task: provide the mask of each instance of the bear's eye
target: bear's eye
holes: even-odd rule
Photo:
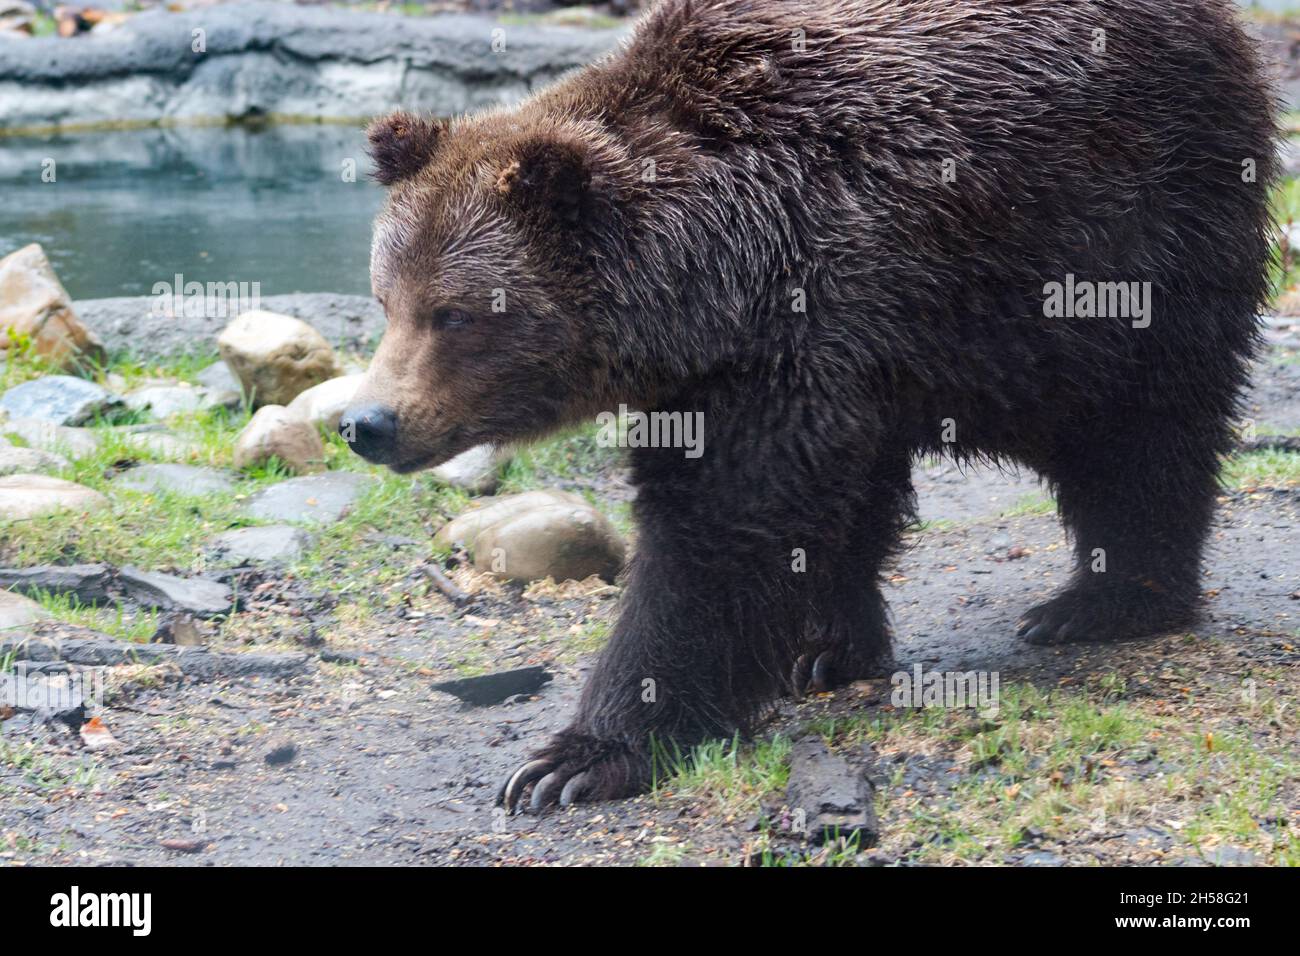
[[[461,327],[471,324],[472,316],[463,310],[451,308],[438,309],[434,314],[434,325],[440,329]]]

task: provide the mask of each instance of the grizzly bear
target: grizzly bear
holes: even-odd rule
[[[435,465],[477,444],[529,440],[618,408],[703,415],[703,455],[663,446],[630,450],[639,532],[617,620],[571,724],[506,779],[499,798],[509,809],[620,797],[650,787],[662,749],[684,752],[703,739],[751,732],[777,697],[877,675],[890,664],[890,632],[879,578],[915,513],[909,466],[919,454],[1025,464],[1050,484],[1077,554],[1070,584],[1025,615],[1019,631],[1031,644],[1128,639],[1184,626],[1197,610],[1201,558],[1270,279],[1269,189],[1277,174],[1275,102],[1257,54],[1226,0],[664,0],[647,13],[624,48],[510,108],[444,122],[398,112],[369,129],[377,180],[390,188],[372,243],[372,282],[389,324],[359,397],[340,425],[358,453],[403,473]]]

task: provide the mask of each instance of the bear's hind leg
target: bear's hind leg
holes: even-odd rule
[[[796,660],[790,679],[796,697],[808,692],[824,692],[855,681],[880,676],[892,667],[891,635],[887,606],[881,587],[881,571],[898,550],[903,532],[914,519],[916,503],[911,478],[911,456],[905,446],[892,447],[873,467],[846,548],[830,565],[808,626],[806,649]]]
[[[1107,427],[1068,435],[1046,473],[1056,489],[1061,517],[1074,539],[1077,567],[1070,585],[1054,598],[1028,611],[1017,630],[1029,643],[1050,644],[1072,641],[1109,641],[1150,635],[1184,626],[1194,618],[1200,589],[1201,558],[1218,490],[1219,450],[1226,445],[1227,425],[1186,411],[1171,409],[1162,414],[1144,413],[1108,417]]]

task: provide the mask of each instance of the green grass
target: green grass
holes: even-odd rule
[[[1041,690],[1027,683],[1003,683],[998,716],[990,719],[947,709],[902,709],[813,722],[808,727],[836,747],[857,747],[868,741],[881,752],[941,754],[954,761],[955,785],[947,795],[914,794],[904,787],[901,768],[878,796],[878,810],[893,843],[915,862],[1000,862],[1004,854],[1022,847],[1033,830],[1065,843],[1086,838],[1102,820],[1123,828],[1148,822],[1172,832],[1181,852],[1200,856],[1218,845],[1242,846],[1275,863],[1295,862],[1296,840],[1290,833],[1275,841],[1262,837],[1260,820],[1282,816],[1300,778],[1300,756],[1288,742],[1294,722],[1282,700],[1267,698],[1246,706],[1235,688],[1202,688],[1193,712],[1190,700],[1177,709],[1155,705],[1148,694],[1134,694],[1126,677],[1099,675],[1085,690]],[[1277,733],[1266,737],[1257,731],[1265,715]],[[1185,821],[1177,827],[1167,825],[1171,817]]]
[[[83,757],[75,759],[50,756],[42,753],[37,745],[29,741],[13,742],[0,738],[0,771],[6,770],[20,774],[31,784],[46,790],[59,789],[92,790],[99,788],[99,767],[93,760]],[[0,779],[0,793],[14,790]]]
[[[1245,489],[1260,487],[1287,487],[1300,483],[1300,454],[1276,450],[1261,450],[1234,456],[1225,463],[1221,476],[1224,483],[1230,488]]]
[[[663,775],[656,787],[656,792],[668,791],[707,802],[721,815],[735,816],[756,809],[763,796],[784,789],[788,781],[791,740],[782,736],[745,744],[736,739],[709,741],[695,746],[687,753],[667,753],[661,748],[658,763]]]
[[[539,443],[517,447],[511,459],[501,472],[500,494],[521,492],[544,487],[552,487],[559,481],[592,480],[608,469],[618,459],[619,449],[601,447],[598,443],[599,426],[595,422]]]
[[[147,644],[158,631],[159,614],[156,610],[140,609],[129,609],[120,603],[112,607],[96,607],[83,604],[73,595],[59,595],[37,590],[31,596],[56,619],[124,640]]]

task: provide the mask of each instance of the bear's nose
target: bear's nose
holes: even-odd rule
[[[339,421],[339,433],[355,452],[368,460],[378,463],[386,461],[393,451],[398,418],[392,409],[379,404],[370,404],[346,409]]]

